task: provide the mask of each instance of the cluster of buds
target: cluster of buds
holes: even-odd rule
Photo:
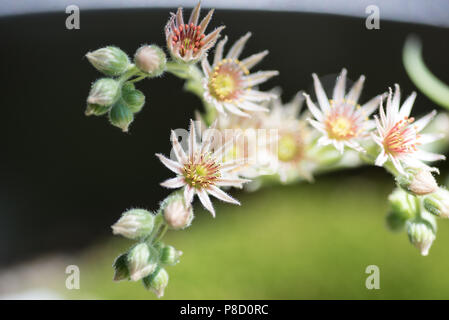
[[[424,256],[428,255],[431,246],[436,237],[437,226],[435,217],[445,218],[449,218],[449,191],[441,187],[439,187],[430,171],[422,168],[408,168],[405,173],[396,177],[398,187],[389,197],[391,209],[387,217],[387,223],[390,228],[395,231],[406,230],[410,241],[420,252]]]
[[[143,93],[135,88],[133,82],[146,78],[159,76],[165,71],[166,58],[164,52],[158,47],[154,45],[145,45],[138,49],[134,58],[134,63],[131,62],[127,54],[117,47],[109,46],[86,54],[87,58],[96,69],[109,77],[96,80],[92,85],[87,101],[86,115],[93,115],[100,116],[108,113],[110,123],[126,132],[134,119],[134,114],[140,112],[145,103],[145,97]],[[138,78],[130,80],[133,76]]]
[[[156,214],[143,209],[132,209],[123,213],[121,217],[112,227],[113,233],[138,242],[126,252],[118,256],[113,265],[115,270],[114,279],[116,281],[126,280],[137,281],[142,280],[145,288],[153,291],[158,297],[162,297],[165,289],[168,283],[168,273],[164,268],[168,266],[174,266],[179,262],[182,252],[169,245],[164,244],[161,239],[167,228],[180,229],[188,227],[193,217],[193,210],[189,207],[185,207],[183,198],[175,194],[162,203],[158,213]]]

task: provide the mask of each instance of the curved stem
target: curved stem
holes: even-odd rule
[[[406,40],[403,50],[403,61],[405,69],[411,79],[418,88],[432,100],[436,103],[448,109],[449,109],[449,86],[444,83],[440,80],[428,69],[423,60],[421,43],[419,39],[413,36],[409,36]]]

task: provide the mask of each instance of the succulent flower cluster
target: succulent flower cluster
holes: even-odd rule
[[[212,19],[213,9],[199,23],[200,9],[199,3],[194,9],[187,23],[184,23],[182,7],[172,14],[165,28],[168,56],[156,45],[146,45],[138,49],[132,63],[126,54],[117,47],[107,47],[86,54],[92,65],[107,76],[94,82],[87,100],[86,115],[101,115],[107,113],[112,124],[126,132],[136,113],[140,111],[146,101],[143,93],[135,88],[134,83],[146,78],[157,77],[166,71],[186,81],[185,88],[200,97],[204,105],[204,112],[195,114],[186,137],[187,146],[182,146],[177,133],[172,131],[170,137],[172,148],[171,156],[156,154],[162,164],[175,175],[162,182],[161,186],[175,190],[161,204],[156,212],[139,209],[127,210],[112,227],[113,233],[133,240],[137,243],[114,261],[115,280],[143,281],[144,286],[161,297],[168,282],[166,267],[177,264],[182,253],[161,241],[167,230],[181,230],[190,226],[194,217],[192,203],[196,194],[205,209],[215,217],[216,213],[210,196],[229,203],[240,205],[229,193],[231,187],[255,190],[266,184],[312,181],[314,176],[323,172],[368,164],[383,167],[395,177],[397,187],[389,197],[391,210],[387,217],[388,225],[394,230],[406,230],[411,242],[423,255],[427,255],[436,235],[436,217],[449,218],[449,192],[437,184],[433,176],[438,170],[427,163],[444,159],[443,155],[429,151],[426,145],[442,138],[438,130],[423,132],[436,115],[435,111],[415,121],[411,113],[416,94],[412,93],[401,105],[399,85],[395,85],[395,90],[380,94],[359,105],[365,79],[363,75],[346,91],[347,72],[344,68],[337,78],[331,96],[327,94],[317,75],[312,75],[316,101],[306,92],[299,91],[290,102],[282,104],[279,88],[264,92],[258,86],[279,73],[275,71],[249,71],[268,54],[266,50],[239,60],[251,33],[246,34],[236,41],[224,56],[226,37],[217,42],[224,27],[218,27],[207,35],[206,30]],[[208,52],[216,45],[213,60],[208,60]]]

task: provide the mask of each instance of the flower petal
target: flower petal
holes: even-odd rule
[[[200,200],[204,207],[211,213],[214,218],[215,216],[215,211],[209,197],[207,193],[204,189],[201,189],[196,191]]]
[[[346,100],[355,103],[353,104],[357,104],[358,101],[362,90],[365,79],[365,75],[361,75],[354,85],[352,86],[350,90],[346,96]]]
[[[208,190],[209,193],[215,197],[221,200],[226,202],[235,204],[240,205],[240,202],[230,196],[219,188],[215,186],[210,186]]]
[[[186,185],[184,189],[184,198],[185,202],[187,205],[191,204],[193,200],[194,194],[195,189],[189,185]]]
[[[246,43],[251,36],[252,35],[251,32],[247,32],[247,33],[234,43],[232,47],[230,49],[226,57],[226,59],[238,59]]]
[[[221,41],[219,41],[215,49],[215,54],[213,62],[213,67],[217,66],[219,62],[223,59],[223,49],[228,39],[226,35]]]
[[[172,129],[171,134],[171,141],[172,145],[175,155],[178,160],[178,162],[183,163],[187,162],[187,157],[179,142],[176,133]]]
[[[344,68],[343,68],[340,74],[337,78],[336,84],[333,91],[333,100],[337,102],[337,101],[341,101],[344,99],[345,95],[346,80],[347,70]]]
[[[185,185],[184,177],[180,176],[179,177],[168,179],[161,183],[160,185],[167,188],[179,188]]]
[[[314,85],[315,91],[317,98],[319,104],[324,113],[327,113],[330,109],[329,99],[328,98],[317,75],[314,73],[312,76],[314,81]]]
[[[175,173],[179,174],[181,173],[182,165],[177,162],[174,161],[167,158],[161,154],[156,154],[156,155],[163,164],[169,169]]]
[[[262,60],[269,52],[268,50],[264,50],[264,51],[254,54],[242,60],[241,63],[249,70]]]
[[[306,98],[306,102],[308,107],[310,111],[317,120],[321,122],[325,119],[323,119],[323,114],[311,100],[309,95],[305,93],[303,93],[304,97]]]

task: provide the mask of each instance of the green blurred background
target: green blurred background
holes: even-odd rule
[[[251,193],[235,193],[243,205],[239,207],[216,202],[217,216],[215,220],[197,204],[196,217],[191,228],[185,231],[168,233],[165,242],[173,245],[184,253],[179,264],[168,268],[170,280],[164,299],[449,299],[448,253],[449,225],[446,221],[440,221],[437,237],[428,257],[424,257],[410,244],[405,233],[391,233],[385,225],[385,215],[388,209],[387,196],[394,186],[393,181],[382,169],[372,168],[362,175],[358,170],[337,173],[318,178],[315,183],[288,186],[270,187]],[[81,268],[81,289],[71,291],[67,297],[74,298],[128,299],[153,299],[154,295],[144,289],[140,283],[125,282],[113,283],[112,258],[130,245],[130,241],[115,239],[85,252]],[[368,275],[364,272],[368,265],[377,265],[380,269],[380,290],[369,290],[364,286]]]

